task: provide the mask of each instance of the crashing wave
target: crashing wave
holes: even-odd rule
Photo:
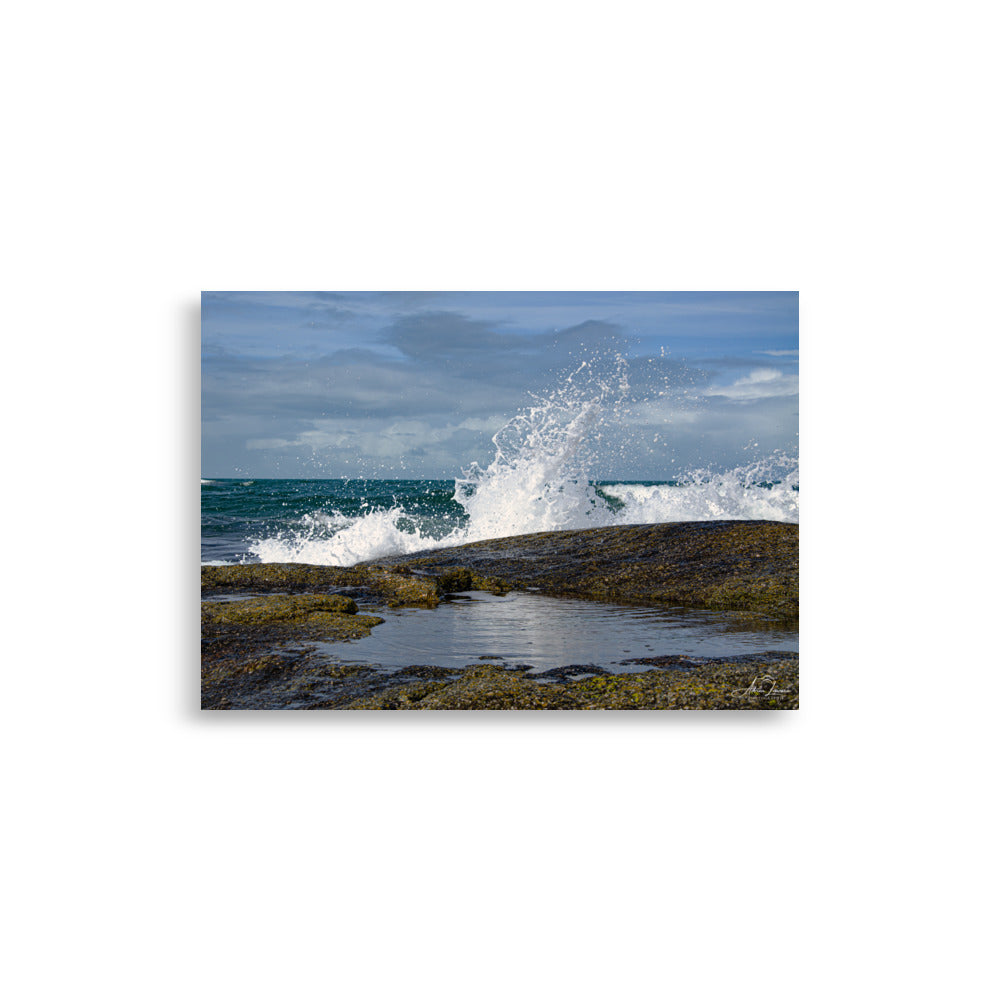
[[[397,505],[351,517],[338,512],[309,514],[283,535],[251,543],[251,555],[264,562],[295,562],[347,566],[379,557],[520,534],[567,529],[693,520],[760,519],[797,522],[799,515],[798,460],[781,452],[729,471],[694,470],[667,483],[595,485],[590,474],[599,462],[602,431],[618,429],[629,392],[623,360],[609,379],[588,378],[584,362],[557,391],[516,415],[493,437],[494,457],[485,470],[475,464],[455,480],[454,499],[464,512],[461,524],[421,521]]]

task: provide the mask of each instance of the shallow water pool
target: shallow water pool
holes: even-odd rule
[[[798,651],[798,633],[755,620],[752,625],[724,613],[688,609],[623,606],[515,592],[501,597],[479,591],[453,595],[435,609],[378,609],[377,614],[386,619],[365,638],[347,643],[320,643],[320,650],[341,662],[374,664],[390,670],[416,665],[461,668],[482,659],[501,659],[510,664],[530,664],[533,673],[574,665],[594,665],[616,672],[644,671],[649,665],[629,661],[656,656],[675,655],[707,657]]]

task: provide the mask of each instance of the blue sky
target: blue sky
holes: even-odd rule
[[[583,360],[595,382],[615,371],[620,357],[627,360],[629,400],[607,419],[593,474],[598,478],[661,479],[695,467],[730,467],[776,449],[798,455],[798,295],[794,292],[465,292],[204,292],[202,296],[202,476],[451,478],[475,462],[485,466],[493,456],[491,437],[509,419],[540,396],[546,398]]]

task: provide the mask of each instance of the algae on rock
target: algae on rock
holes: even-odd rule
[[[522,671],[491,663],[470,665],[452,682],[423,682],[392,688],[345,705],[348,709],[379,710],[693,710],[798,709],[798,658],[769,661],[763,657],[744,662],[718,661],[683,669],[653,670],[635,674],[602,674],[591,677],[554,682],[536,679]]]
[[[216,566],[202,566],[201,571],[202,593],[248,592],[315,593],[348,590],[377,599],[389,607],[412,606],[437,607],[438,591],[434,580],[413,575],[406,569],[383,570],[364,567],[345,568],[299,564],[256,564]]]
[[[758,613],[790,620],[798,616],[798,524],[769,521],[714,521],[622,526],[542,533],[490,540],[377,560],[364,566],[389,571],[416,571],[435,575],[450,588],[455,580],[488,580],[492,586],[483,589],[533,589],[542,593],[628,604],[669,604]]]
[[[369,634],[372,627],[385,621],[380,617],[357,614],[357,606],[351,598],[337,595],[282,595],[241,600],[202,602],[202,637],[217,636],[227,632],[253,632],[268,631],[276,635],[286,634],[293,638],[312,638],[339,641],[362,637]]]

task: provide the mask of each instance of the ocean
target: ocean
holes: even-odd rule
[[[285,562],[348,566],[372,559],[435,547],[540,531],[675,521],[747,519],[799,521],[798,463],[780,455],[766,462],[720,473],[702,472],[667,481],[590,481],[565,477],[541,481],[526,469],[487,470],[478,476],[448,480],[364,479],[202,479],[202,564]]]

